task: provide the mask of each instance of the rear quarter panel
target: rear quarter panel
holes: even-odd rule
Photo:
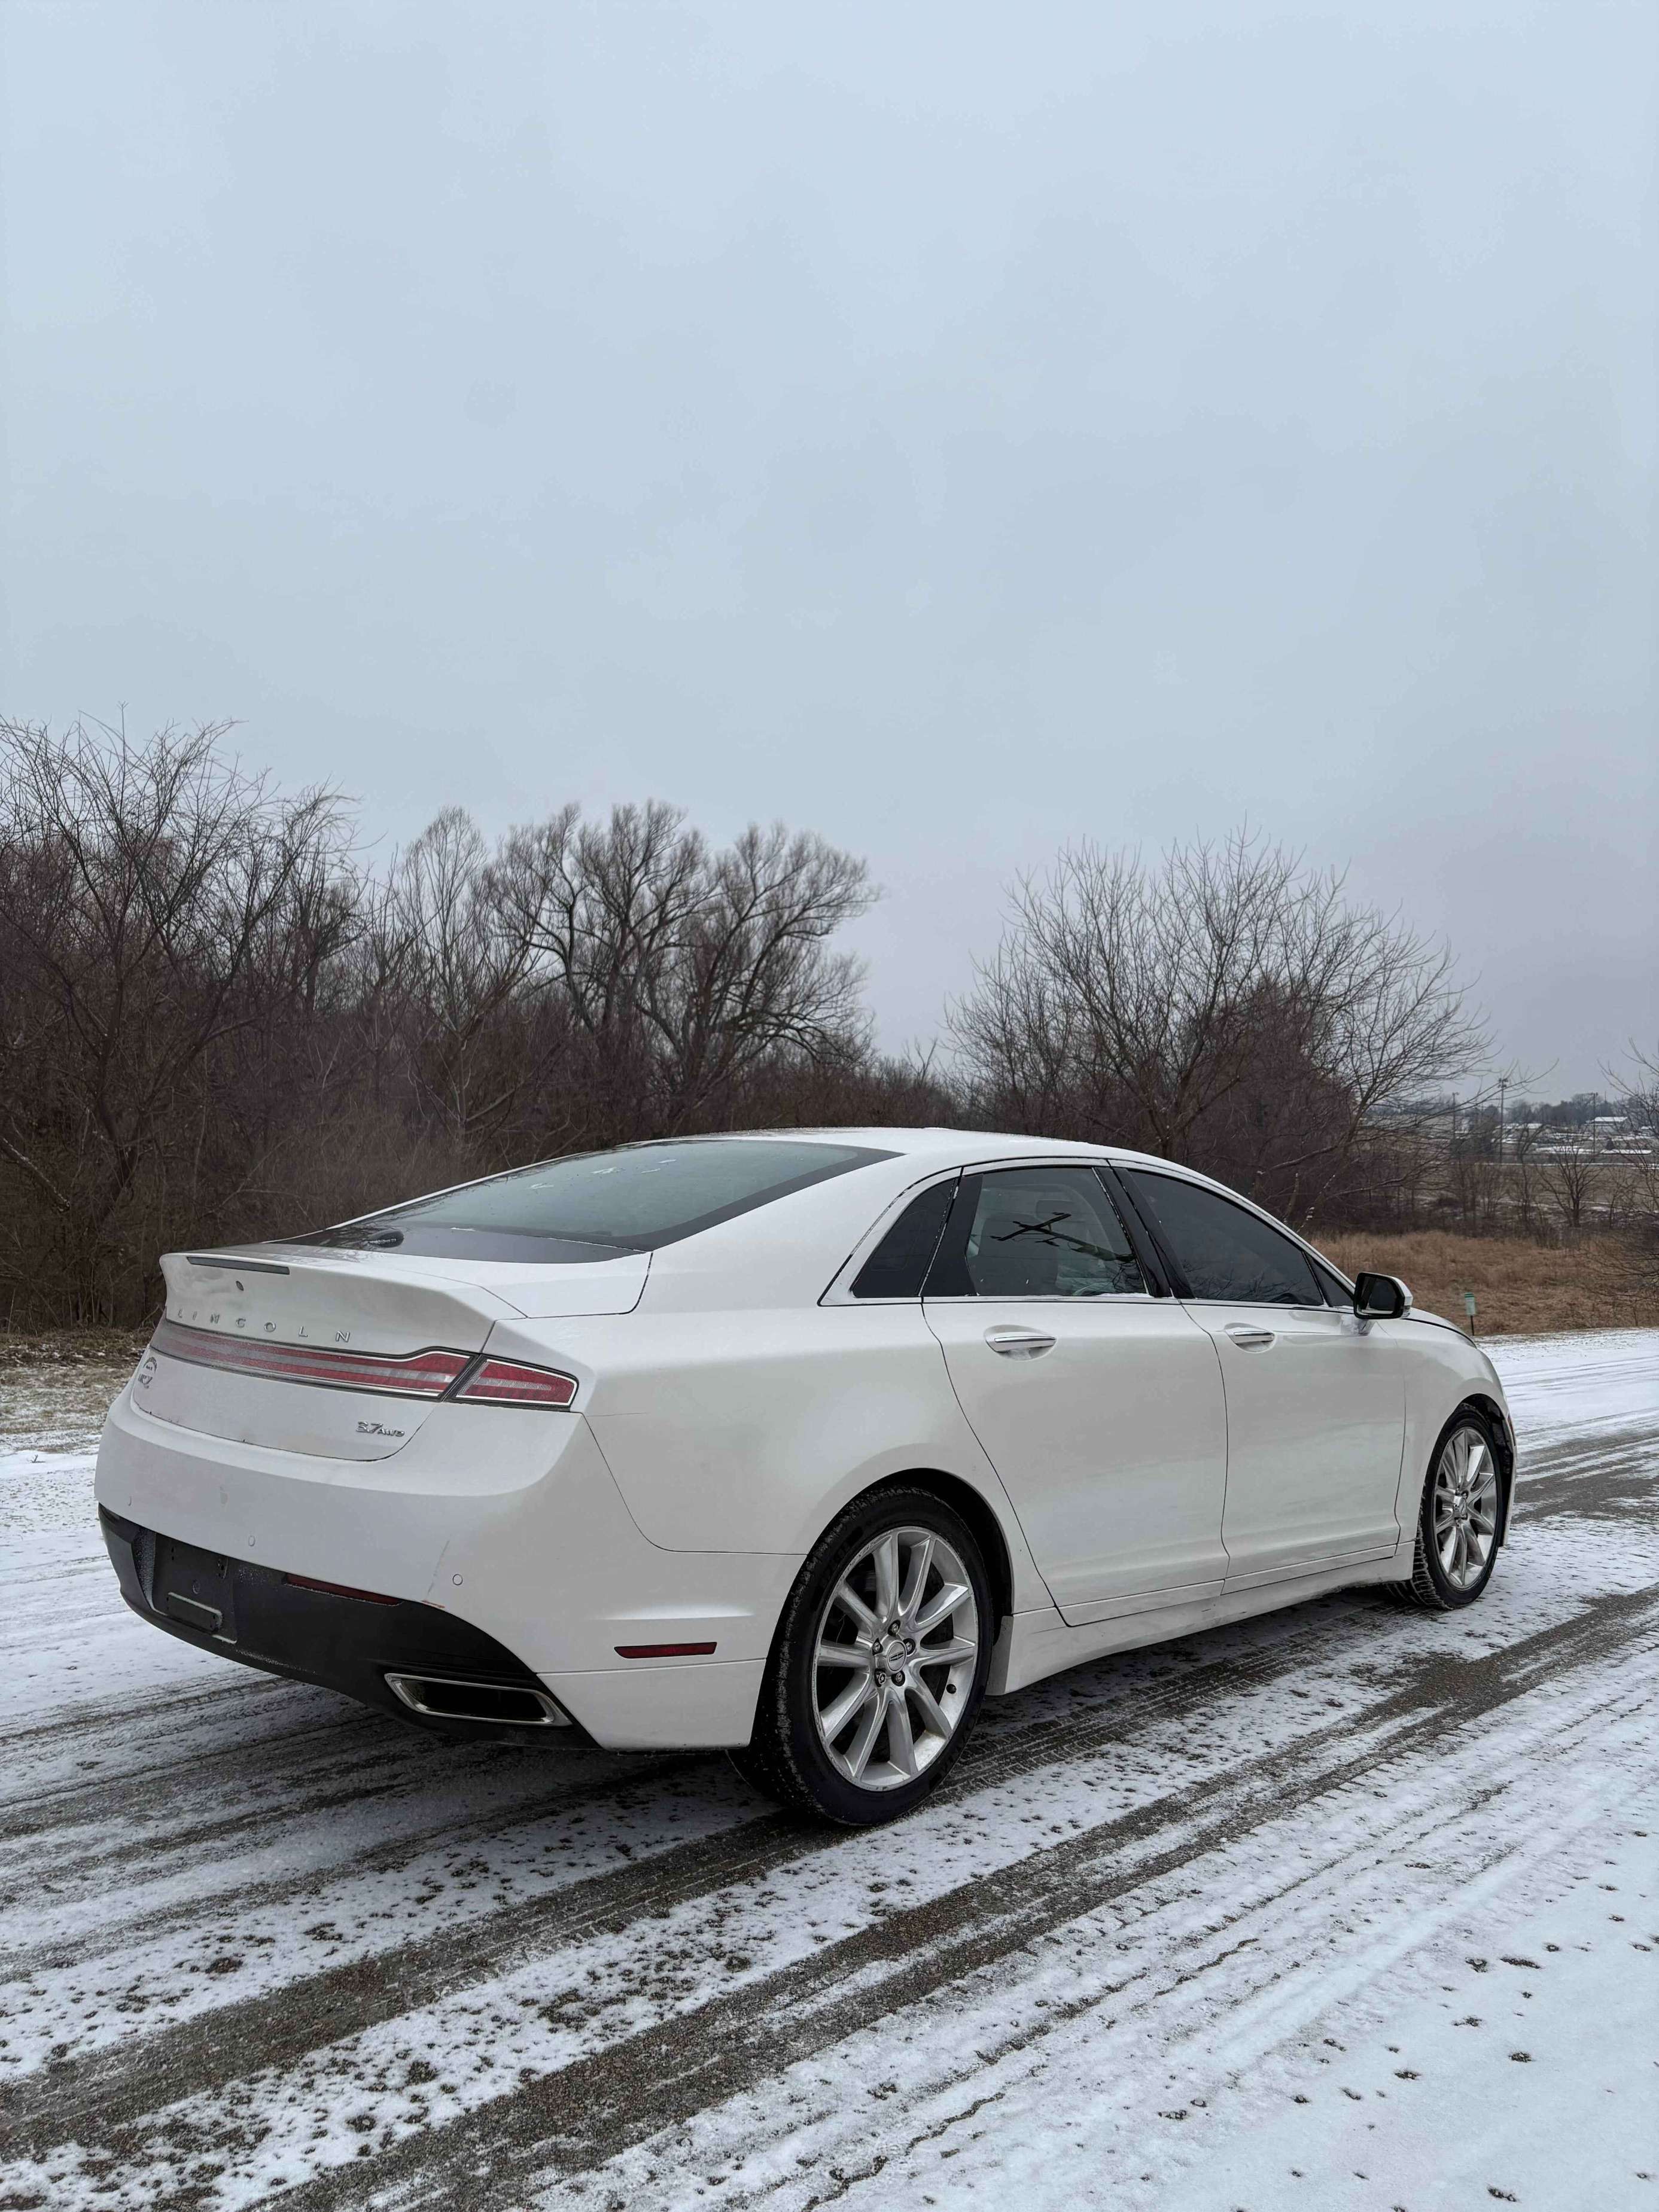
[[[930,1468],[962,1480],[985,1498],[1002,1528],[1013,1565],[1015,1607],[1048,1603],[1000,1484],[965,1422],[951,1387],[939,1347],[916,1307],[813,1306],[797,1309],[635,1314],[611,1332],[603,1350],[593,1341],[587,1419],[631,1513],[648,1540],[670,1550],[805,1553],[841,1506],[872,1484],[906,1472]]]

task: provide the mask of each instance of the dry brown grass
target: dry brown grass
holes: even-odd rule
[[[118,1375],[135,1365],[148,1340],[149,1332],[118,1328],[34,1331],[0,1329],[0,1374],[27,1367],[33,1372],[106,1368]]]
[[[1480,1335],[1529,1334],[1617,1327],[1659,1326],[1659,1269],[1641,1246],[1614,1237],[1585,1237],[1574,1246],[1544,1245],[1522,1238],[1479,1238],[1437,1229],[1399,1234],[1343,1234],[1316,1240],[1337,1266],[1351,1276],[1361,1268],[1398,1275],[1410,1285],[1418,1306],[1465,1325],[1464,1291],[1474,1291],[1477,1302],[1476,1333]]]

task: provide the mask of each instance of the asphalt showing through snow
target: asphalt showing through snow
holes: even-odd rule
[[[1511,1540],[1490,1597],[1468,1614],[1432,1619],[1356,1592],[1082,1669],[992,1706],[945,1795],[896,1829],[855,1837],[799,1827],[761,1802],[717,1758],[629,1759],[438,1745],[324,1692],[231,1669],[157,1637],[125,1614],[80,1519],[73,1437],[49,1462],[64,1522],[9,1541],[0,1655],[14,1688],[0,1715],[0,2206],[417,2206],[762,2204],[793,2212],[834,2200],[906,2207],[996,2187],[1009,2203],[1089,2201],[1094,2185],[1030,2163],[1044,2096],[1093,2114],[1076,2137],[1108,2202],[1174,2203],[1212,2109],[1249,2100],[1275,2056],[1310,2034],[1334,1990],[1377,1987],[1480,1881],[1522,1894],[1593,1821],[1618,1821],[1651,1789],[1659,1679],[1659,1335],[1622,1334],[1499,1349],[1522,1431],[1523,1476]]]

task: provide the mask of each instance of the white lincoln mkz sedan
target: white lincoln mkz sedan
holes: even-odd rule
[[[728,1747],[749,1778],[782,1801],[854,1825],[893,1818],[937,1786],[962,1748],[979,1705],[1072,1664],[1361,1583],[1391,1584],[1429,1607],[1462,1607],[1482,1595],[1504,1536],[1516,1456],[1503,1391],[1484,1352],[1387,1276],[1345,1280],[1312,1249],[1248,1202],[1179,1166],[1114,1149],[948,1129],[763,1133],[666,1141],[528,1167],[290,1241],[166,1258],[166,1317],[106,1424],[96,1480],[103,1528],[126,1601],[147,1620],[206,1650],[344,1692],[438,1731],[645,1747]]]

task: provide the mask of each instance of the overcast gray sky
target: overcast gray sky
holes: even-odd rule
[[[885,1042],[925,1037],[998,933],[1003,884],[1073,836],[1155,845],[1251,820],[1454,941],[1514,1057],[1576,1089],[1634,1033],[1656,1037],[1656,167],[1659,18],[1650,0],[1362,0],[1296,7],[1192,0],[1018,5],[391,5],[2,0],[5,524],[0,711],[35,719],[240,720],[242,751],[289,780],[337,779],[389,839],[459,799],[492,830],[564,801],[668,796],[718,836],[778,815],[867,855],[887,896],[858,933]]]

